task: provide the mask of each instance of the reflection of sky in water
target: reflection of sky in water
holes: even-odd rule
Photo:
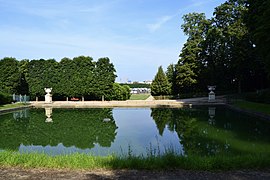
[[[105,155],[114,153],[119,155],[128,154],[129,148],[131,149],[132,154],[137,155],[145,155],[150,154],[150,148],[158,154],[158,149],[162,155],[166,148],[173,148],[177,152],[182,154],[183,149],[179,141],[177,133],[169,131],[168,128],[165,128],[162,136],[160,136],[154,120],[152,119],[151,114],[151,109],[147,108],[114,108],[113,111],[113,116],[117,127],[118,127],[115,141],[112,143],[111,147],[102,147],[98,144],[95,144],[95,147],[91,149],[88,148],[83,150],[74,146],[66,147],[61,143],[56,146],[50,146],[50,145],[43,147],[44,146],[30,145],[26,146],[22,144],[20,145],[19,150],[21,152],[42,152],[53,155],[75,153],[75,152],[82,153],[90,153],[96,155]]]
[[[110,154],[127,155],[130,153],[134,155],[144,155],[164,153],[165,148],[175,150],[175,152],[186,155],[194,154],[195,155],[209,156],[220,154],[228,156],[232,155],[259,154],[270,155],[270,126],[269,121],[262,121],[253,117],[237,112],[232,111],[221,106],[217,107],[202,107],[175,109],[125,108],[103,109],[52,109],[52,115],[53,121],[49,123],[45,121],[47,116],[45,109],[27,109],[16,112],[4,114],[0,116],[0,149],[4,149],[19,150],[19,152],[39,152],[54,155],[76,153],[87,153],[95,155],[105,155]],[[104,118],[108,118],[115,121],[104,122]],[[169,128],[177,131],[170,131]],[[182,136],[180,141],[178,136]]]

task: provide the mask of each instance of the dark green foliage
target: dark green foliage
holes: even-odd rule
[[[64,58],[59,62],[53,59],[43,60],[45,59],[35,60],[24,60],[18,61],[14,58],[5,58],[0,61],[0,66],[2,69],[0,72],[0,90],[7,93],[30,94],[31,98],[40,97],[44,97],[45,93],[43,88],[49,87],[53,88],[52,92],[54,100],[64,100],[68,97],[80,97],[84,96],[86,100],[101,100],[102,96],[105,96],[105,99],[112,99],[112,94],[117,94],[111,91],[118,88],[112,88],[116,77],[115,72],[114,65],[110,62],[109,58],[100,58],[96,63],[90,56],[80,56],[72,59]],[[119,99],[123,100],[128,99],[130,95],[126,86],[122,91],[122,96],[120,97],[113,96],[113,99]]]
[[[18,88],[20,80],[20,74],[18,66],[18,61],[14,58],[9,58],[7,57],[0,60],[0,69],[1,67],[0,74],[0,91],[3,92],[11,94],[16,93],[18,92]]]
[[[18,94],[27,95],[29,95],[29,85],[26,78],[27,78],[28,74],[28,68],[29,60],[23,60],[19,61],[19,66],[20,78],[18,90]]]
[[[182,27],[184,32],[188,37],[187,41],[184,45],[180,54],[180,58],[178,62],[175,66],[176,75],[175,80],[176,89],[182,93],[186,93],[192,90],[194,91],[194,85],[198,83],[198,77],[201,71],[201,64],[199,56],[202,51],[201,44],[205,37],[205,28],[209,25],[209,21],[208,21],[203,13],[191,13],[183,16],[184,23]]]
[[[130,87],[131,88],[150,88],[150,84],[146,84],[138,83],[128,84],[122,83],[119,85],[125,85]]]
[[[38,60],[33,60],[29,62],[28,67],[28,74],[26,78],[29,86],[29,92],[32,97],[40,96],[44,96],[45,95],[44,88],[49,87],[53,87],[54,90],[55,86],[59,81],[59,77],[57,72],[59,68],[59,64],[53,59],[46,60],[42,59]]]
[[[170,64],[167,68],[166,75],[169,82],[171,86],[171,93],[174,94],[178,94],[178,90],[179,91],[177,86],[176,83],[176,77],[177,75],[176,70],[176,66],[174,64]]]
[[[93,75],[95,67],[95,63],[91,57],[79,56],[80,57],[76,57],[72,60],[68,58],[64,58],[60,61],[59,66],[59,83],[53,85],[59,85],[58,87],[56,86],[55,90],[53,89],[54,93],[58,93],[57,96],[73,97],[84,96],[90,96],[94,94],[95,89],[93,89],[93,82],[95,77]]]
[[[175,86],[172,91],[174,95],[186,93],[196,93],[207,92],[207,85],[217,85],[217,91],[224,92],[243,92],[252,91],[269,87],[269,80],[265,74],[270,71],[265,68],[270,58],[268,57],[270,50],[266,44],[269,44],[269,29],[270,25],[269,14],[270,1],[257,0],[248,2],[243,0],[227,0],[226,2],[215,8],[214,15],[212,19],[206,19],[204,14],[194,13],[187,14],[183,16],[184,23],[182,26],[183,31],[188,37],[187,41],[184,45],[180,54],[180,58],[174,69],[175,78],[171,84]]]
[[[158,69],[158,71],[151,85],[151,93],[153,96],[168,95],[171,93],[171,87],[169,82],[161,66]]]
[[[0,92],[0,105],[7,104],[11,103],[12,101],[12,95],[5,93]]]
[[[125,85],[121,86],[123,87],[125,91],[124,92],[124,99],[127,100],[131,97],[130,88],[129,86]]]
[[[247,0],[248,13],[247,14],[246,23],[251,33],[253,42],[255,44],[256,48],[256,49],[260,54],[263,60],[267,66],[266,65],[266,70],[269,76],[270,74],[270,45],[269,47],[270,39],[269,33],[270,31],[270,0]]]
[[[111,64],[109,58],[100,58],[96,63],[96,64],[95,68],[93,72],[94,76],[93,82],[93,86],[95,90],[95,93],[96,97],[101,99],[102,96],[105,96],[105,99],[109,99],[110,98],[106,96],[112,91],[113,85],[117,76],[115,74],[115,69],[112,63]]]
[[[110,100],[127,100],[129,99],[131,94],[130,93],[130,89],[129,87],[125,85],[126,86],[122,86],[117,83],[114,83],[113,86],[113,88],[112,88],[110,96],[108,96],[106,97]]]

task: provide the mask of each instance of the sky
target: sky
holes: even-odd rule
[[[18,60],[27,59],[48,59],[53,58],[59,61],[64,57],[73,58],[81,55],[93,57],[95,61],[102,57],[109,57],[115,67],[117,76],[117,82],[152,80],[157,72],[158,67],[162,66],[165,72],[168,65],[173,63],[177,63],[181,49],[187,38],[181,30],[182,18],[184,14],[195,12],[201,13],[205,13],[207,18],[212,17],[214,8],[225,2],[225,0],[0,0],[0,59],[7,57],[14,57]]]

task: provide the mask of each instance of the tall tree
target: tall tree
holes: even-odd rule
[[[106,57],[107,58],[100,58],[96,63],[95,70],[94,70],[93,89],[96,97],[100,99],[104,96],[106,100],[106,95],[111,93],[110,92],[112,91],[114,82],[115,82],[115,78],[117,77],[115,73],[116,71],[113,64],[111,62],[110,64],[110,59]]]
[[[212,75],[212,77],[215,77],[215,83],[222,89],[238,89],[238,92],[241,93],[242,89],[247,90],[252,90],[256,85],[250,81],[255,81],[261,73],[258,74],[257,72],[262,70],[261,63],[254,54],[254,48],[251,40],[249,31],[244,23],[244,19],[248,9],[245,5],[243,0],[229,0],[216,8],[214,12],[213,25],[212,29],[209,32],[208,36],[211,40],[207,42],[214,41],[214,47],[209,51],[204,51],[207,53],[214,53],[214,56],[211,56],[211,60],[208,58],[208,63],[209,67],[213,67],[216,69]],[[221,84],[220,79],[224,79]],[[214,36],[210,35],[214,32]],[[215,39],[213,41],[213,36]]]
[[[201,44],[202,42],[205,38],[205,30],[209,24],[209,21],[208,21],[203,13],[191,13],[183,16],[184,24],[181,26],[184,32],[188,37],[187,41],[184,45],[180,54],[180,58],[175,68],[176,70],[176,85],[180,91],[185,92],[187,92],[191,90],[194,90],[194,84],[198,83],[197,82],[197,79],[200,73],[201,67],[201,62],[199,58],[199,56],[202,51]]]
[[[75,68],[73,74],[73,84],[75,85],[75,89],[76,89],[75,95],[78,96],[90,95],[94,93],[93,86],[94,75],[95,63],[94,63],[92,58],[88,56],[81,56],[73,58],[73,63],[75,64]]]
[[[270,75],[270,45],[269,47],[270,39],[269,33],[270,31],[270,0],[247,0],[247,4],[248,10],[247,16],[246,23],[252,35],[254,45],[260,54],[264,61],[266,65],[266,69],[268,73],[269,77]]]
[[[28,59],[24,59],[24,60],[19,61],[18,67],[19,66],[20,77],[18,91],[19,94],[29,95],[29,86],[27,81],[28,71],[28,67],[29,61]]]
[[[1,59],[0,62],[0,69],[1,67],[0,74],[0,91],[11,94],[14,93],[18,93],[19,84],[20,80],[20,74],[18,66],[18,61],[14,58],[4,57],[6,58]]]
[[[177,91],[176,80],[176,72],[175,65],[173,64],[171,64],[167,67],[166,76],[170,84],[171,88],[171,93],[175,95],[177,94],[178,90]]]
[[[170,84],[162,68],[162,66],[161,65],[158,69],[158,71],[151,85],[151,94],[155,96],[164,95],[169,95],[171,93],[171,89]]]
[[[29,62],[28,68],[28,72],[27,81],[29,85],[29,92],[32,98],[37,97],[44,96],[45,93],[44,90],[45,87],[52,87],[54,91],[58,91],[55,89],[56,85],[59,81],[58,77],[58,62],[57,62],[53,59],[46,60],[42,59],[38,60],[33,60]]]

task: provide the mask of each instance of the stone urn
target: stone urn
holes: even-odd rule
[[[208,90],[210,91],[208,95],[209,95],[208,98],[209,103],[210,102],[214,102],[215,100],[215,95],[214,91],[216,87],[217,86],[208,86]]]
[[[52,90],[52,88],[44,88],[44,89],[47,94],[45,96],[45,103],[52,103],[52,95],[50,94]]]

